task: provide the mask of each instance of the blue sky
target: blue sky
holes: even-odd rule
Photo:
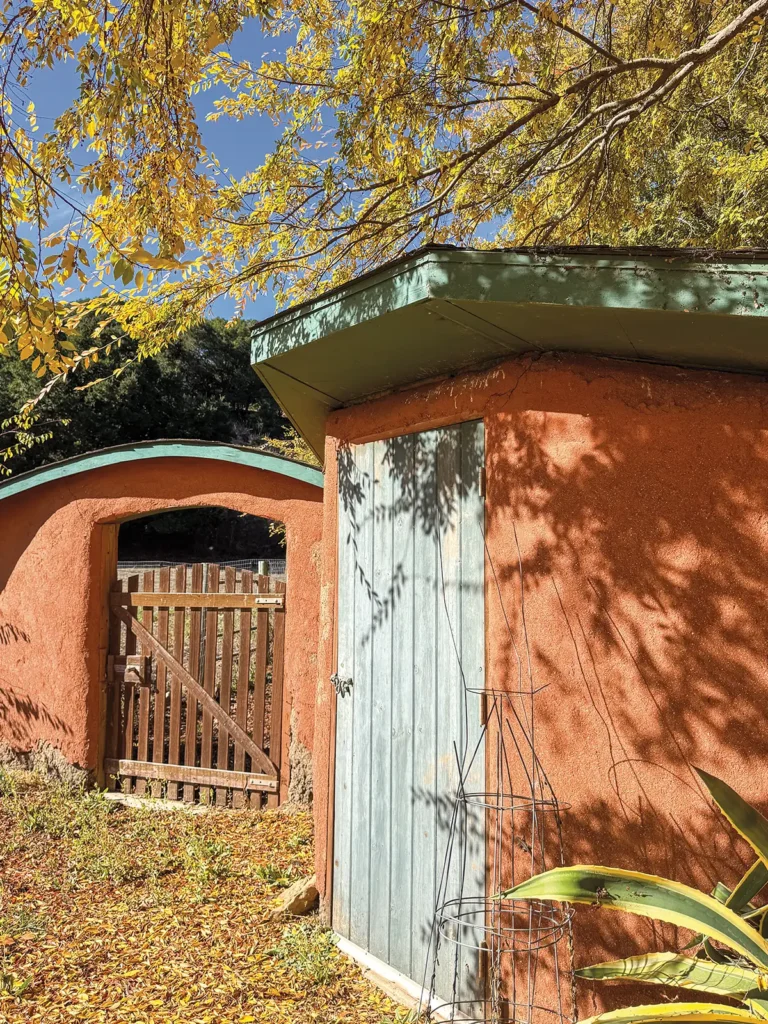
[[[261,162],[279,133],[269,117],[261,116],[238,122],[224,118],[215,122],[205,122],[205,116],[212,109],[217,93],[213,89],[196,97],[204,141],[220,162],[234,177],[238,177]],[[78,83],[75,61],[71,61],[37,72],[26,91],[24,106],[29,98],[34,100],[41,134],[51,129],[53,118],[62,112],[75,96]],[[274,48],[275,41],[262,36],[256,21],[249,21],[227,48],[235,59],[245,59],[258,66],[264,53]],[[271,296],[265,295],[246,307],[245,316],[260,319],[270,315],[275,309]],[[213,313],[228,318],[233,314],[233,303],[225,298],[217,302]],[[69,213],[63,208],[58,215],[54,212],[51,223],[52,230],[68,219]],[[15,99],[21,104],[22,97],[18,94]]]

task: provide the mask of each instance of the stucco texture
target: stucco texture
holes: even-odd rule
[[[182,507],[221,506],[286,524],[287,566],[284,723],[292,722],[298,741],[311,750],[313,740],[319,593],[319,554],[322,518],[322,489],[274,472],[198,458],[161,458],[96,469],[43,485],[0,502],[0,741],[18,751],[29,751],[39,743],[50,743],[71,763],[97,772],[100,757],[107,596],[116,555],[117,524],[128,518]],[[289,737],[287,728],[283,746],[283,765],[287,764]],[[283,771],[281,792],[287,794],[288,773]]]
[[[324,608],[333,611],[336,447],[477,418],[485,422],[487,486],[486,523],[488,555],[486,569],[487,685],[497,688],[517,688],[518,654],[527,658],[520,595],[524,592],[527,638],[536,686],[547,686],[536,699],[536,747],[563,810],[564,861],[623,866],[665,875],[709,890],[719,878],[732,887],[751,858],[713,809],[691,767],[695,764],[722,777],[760,807],[768,808],[768,738],[761,724],[768,691],[768,625],[765,590],[768,573],[768,388],[762,379],[594,358],[546,355],[516,358],[485,371],[410,390],[332,414],[327,425],[325,568],[322,586]],[[579,965],[675,942],[674,931],[597,908],[581,908],[576,917],[576,960]],[[332,825],[333,700],[327,681],[334,662],[332,630],[321,633],[321,672],[317,706],[315,768],[318,827],[318,879],[328,881],[327,838]],[[580,986],[579,1015],[610,1005],[663,999],[663,991],[594,984]]]

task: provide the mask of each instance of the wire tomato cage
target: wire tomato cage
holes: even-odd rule
[[[564,862],[561,813],[569,806],[558,801],[537,752],[536,701],[549,684],[537,685],[534,678],[526,628],[522,563],[520,559],[519,647],[509,621],[487,545],[485,549],[518,669],[508,688],[495,682],[487,688],[468,685],[462,669],[466,715],[480,712],[480,739],[454,748],[458,779],[427,954],[419,1013],[425,1021],[462,1021],[471,1024],[565,1024],[576,1020],[576,998],[573,965],[572,907],[546,900],[522,900],[504,895],[519,882]],[[486,779],[481,788],[476,786],[476,779]]]

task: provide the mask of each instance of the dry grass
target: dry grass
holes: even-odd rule
[[[0,772],[0,1020],[4,1024],[78,1022],[98,1024],[296,1024],[300,1021],[383,1024],[405,1019],[405,1014],[362,979],[359,970],[338,953],[331,935],[310,918],[282,924],[269,921],[268,914],[282,886],[312,870],[311,817],[254,811],[212,811],[199,815],[122,807],[96,796],[49,785],[32,776]]]

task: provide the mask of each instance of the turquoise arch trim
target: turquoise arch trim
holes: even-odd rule
[[[48,483],[102,468],[123,464],[161,458],[194,458],[223,462],[271,472],[321,488],[323,487],[323,474],[320,469],[253,449],[213,442],[178,440],[162,440],[111,447],[64,460],[24,473],[0,483],[0,501]]]

